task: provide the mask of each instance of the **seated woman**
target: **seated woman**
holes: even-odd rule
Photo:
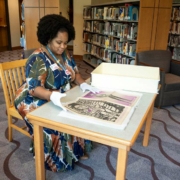
[[[25,121],[28,131],[32,137],[33,141],[33,125],[27,120],[26,114],[32,111],[50,100],[56,105],[64,109],[60,101],[62,97],[66,96],[65,92],[70,89],[70,84],[73,80],[83,90],[81,91],[89,90],[95,93],[99,90],[87,84],[82,78],[79,73],[75,62],[66,49],[67,47],[67,43],[75,38],[75,30],[71,23],[65,18],[59,15],[51,14],[52,15],[47,15],[40,19],[37,29],[37,37],[42,46],[33,52],[29,57],[26,64],[26,71],[25,69],[26,80],[22,86],[18,89],[14,103],[16,108]],[[87,140],[50,129],[44,128],[43,132],[44,134],[44,143],[45,165],[46,169],[56,172],[73,169],[73,162],[77,161],[80,157],[87,158],[85,152],[89,152],[92,147],[91,141]],[[30,151],[34,153],[34,147],[32,142],[31,144]]]

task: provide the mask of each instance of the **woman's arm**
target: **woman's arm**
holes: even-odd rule
[[[31,89],[29,92],[31,95],[40,99],[44,99],[49,101],[50,99],[50,95],[51,97],[52,92],[40,86],[38,86],[34,89]]]
[[[85,80],[81,77],[82,76],[78,73],[75,74],[75,78],[74,82],[78,85],[79,85],[85,82]]]
[[[45,99],[49,101],[50,100],[57,106],[61,107],[62,109],[66,111],[66,107],[65,109],[64,107],[61,103],[60,100],[61,98],[66,96],[66,94],[64,93],[60,93],[58,90],[50,91],[40,86],[38,86],[34,89],[30,90],[30,94],[33,96],[37,97],[41,99]]]

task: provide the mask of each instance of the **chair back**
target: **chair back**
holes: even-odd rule
[[[138,65],[142,64],[140,63],[148,64],[155,67],[159,67],[164,71],[166,72],[164,73],[168,73],[170,70],[170,66],[171,58],[172,56],[170,51],[166,50],[150,50],[146,51],[138,52],[136,55],[136,60]]]
[[[9,62],[1,63],[0,64],[0,76],[2,84],[2,88],[3,88],[6,105],[6,107],[7,109],[12,106],[14,106],[14,98],[16,94],[17,89],[20,87],[25,80],[25,66],[27,59],[20,59],[22,60],[17,60]]]

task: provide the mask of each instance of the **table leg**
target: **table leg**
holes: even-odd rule
[[[127,163],[128,151],[125,149],[120,149],[119,147],[118,152],[117,164],[116,173],[116,180],[125,180],[126,174],[126,167]]]
[[[144,132],[143,145],[144,146],[148,146],[149,136],[151,127],[152,119],[154,104],[154,102],[151,107],[147,116],[147,118]]]
[[[44,160],[44,156],[43,139],[43,127],[38,126],[40,125],[33,124],[34,128],[34,138],[35,152],[35,156],[36,172],[36,179],[41,180],[45,180],[45,175]]]

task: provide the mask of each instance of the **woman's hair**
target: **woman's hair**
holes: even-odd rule
[[[46,46],[50,40],[51,40],[56,37],[58,32],[67,32],[68,34],[68,42],[75,39],[75,30],[72,24],[71,24],[69,20],[62,16],[57,14],[50,14],[41,18],[38,24],[37,29],[37,34],[38,40],[41,44]]]

